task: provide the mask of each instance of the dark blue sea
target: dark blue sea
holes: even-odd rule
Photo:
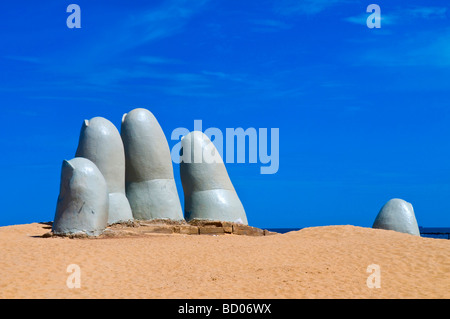
[[[419,227],[419,231],[420,231],[422,237],[434,238],[443,239],[450,239],[450,227]],[[288,232],[301,230],[303,228],[268,228],[267,230],[283,234]]]

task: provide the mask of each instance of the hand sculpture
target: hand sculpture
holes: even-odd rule
[[[88,235],[97,236],[107,227],[109,202],[106,181],[96,165],[89,160],[84,158],[76,158],[69,161],[64,161],[62,167],[60,193],[58,199],[54,222],[52,228],[53,234],[70,234],[83,233]]]
[[[123,116],[121,134],[125,149],[126,161],[126,193],[135,219],[142,220],[162,219],[183,220],[182,210],[174,178],[172,162],[169,147],[163,131],[153,114],[149,111],[145,109],[136,109]]]
[[[416,219],[413,208],[411,204],[401,199],[391,199],[383,206],[376,218],[372,227],[381,229],[392,230],[396,231],[410,234],[420,236],[420,233]]]
[[[76,152],[76,157],[82,157],[91,160],[98,168],[103,175],[107,184],[109,196],[109,205],[108,224],[112,224],[127,221],[133,219],[131,208],[125,193],[125,157],[123,144],[120,134],[114,125],[106,119],[101,117],[97,117],[90,120],[86,120],[83,124],[81,131],[78,148]]]
[[[180,172],[185,198],[185,217],[187,221],[195,219],[204,220],[224,221],[241,223],[247,225],[248,223],[245,211],[241,202],[230,179],[222,159],[214,145],[206,135],[198,131],[193,131],[182,139],[182,158],[180,166]]]

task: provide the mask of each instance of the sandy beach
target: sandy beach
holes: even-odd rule
[[[450,240],[423,238],[397,232],[350,226],[334,226],[307,228],[300,231],[270,236],[257,237],[230,235],[213,236],[209,235],[153,234],[138,237],[94,239],[45,238],[40,237],[49,231],[50,226],[43,224],[34,224],[0,227],[0,271],[0,298],[138,298],[163,299],[234,298],[241,299],[252,298],[294,299],[301,298],[450,298]],[[72,264],[78,265],[81,271],[80,280],[81,288],[69,289],[66,283],[70,274],[66,268]],[[368,288],[367,279],[371,274],[366,269],[373,264],[378,265],[380,270],[380,288]]]

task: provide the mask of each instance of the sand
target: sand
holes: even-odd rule
[[[249,299],[259,298],[281,299],[314,298],[450,298],[450,240],[425,238],[390,231],[350,226],[334,226],[307,228],[299,231],[281,235],[258,237],[230,235],[212,236],[208,235],[150,234],[141,237],[94,239],[46,238],[39,237],[50,230],[47,224],[34,224],[0,227],[0,298],[148,298],[152,299],[217,298]],[[69,289],[66,282],[70,274],[66,268],[72,264],[78,265],[81,271],[80,280],[81,288]],[[367,287],[368,265],[377,264],[380,270],[380,288]]]

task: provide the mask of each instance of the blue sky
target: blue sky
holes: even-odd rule
[[[178,142],[170,140],[170,133],[177,127],[193,128],[194,120],[203,120],[203,128],[280,128],[280,169],[276,175],[260,175],[260,164],[228,164],[227,168],[246,210],[250,224],[259,227],[299,227],[348,224],[370,227],[383,204],[393,197],[402,198],[412,203],[420,226],[450,226],[450,7],[447,1],[376,1],[381,9],[381,29],[370,29],[366,27],[367,6],[374,2],[345,0],[197,1],[95,1],[76,0],[66,3],[61,1],[5,2],[0,6],[0,101],[2,124],[0,129],[1,225],[53,220],[59,188],[61,160],[74,158],[82,121],[97,116],[107,117],[119,128],[122,115],[137,107],[148,108],[157,117],[172,147]],[[72,2],[81,7],[81,29],[68,29],[66,8]],[[183,196],[177,164],[174,168],[182,202]]]

